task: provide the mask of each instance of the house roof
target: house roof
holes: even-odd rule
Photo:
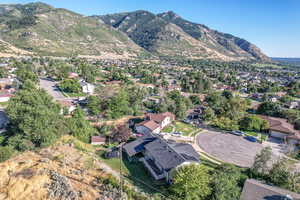
[[[170,143],[158,137],[153,141],[145,145],[145,149],[152,155],[156,163],[157,163],[166,170],[168,171],[187,161],[199,162],[199,156],[198,154],[193,148],[190,144],[176,143]]]
[[[6,93],[2,93],[4,94],[0,94],[0,98],[5,98],[9,97],[9,98],[13,96],[12,94]]]
[[[175,117],[175,115],[169,112],[165,112],[165,113],[154,114],[152,113],[148,113],[147,116],[149,119],[154,121],[158,123],[160,123],[165,120],[166,117],[171,117],[169,118],[174,119]]]
[[[300,194],[295,193],[281,188],[268,185],[256,180],[252,179],[247,179],[244,185],[244,187],[241,196],[241,200],[281,200],[287,195],[288,195],[294,199],[292,200],[300,200]]]
[[[128,143],[123,146],[123,149],[130,157],[136,155],[138,153],[139,153],[144,150],[144,146],[148,143],[153,141],[155,138],[156,137],[148,136],[143,136],[133,141]]]
[[[261,118],[268,121],[270,126],[269,130],[276,131],[291,135],[298,134],[299,134],[299,131],[295,130],[292,124],[288,123],[286,119],[280,118],[271,117],[262,115],[260,115]]]
[[[104,142],[106,141],[106,138],[102,136],[92,136],[91,139],[92,144],[93,143]]]
[[[63,106],[68,107],[75,106],[72,101],[66,100],[61,100],[57,102]]]
[[[160,125],[154,121],[150,120],[147,120],[142,122],[136,125],[139,126],[143,126],[147,128],[152,131],[153,131],[160,127]]]

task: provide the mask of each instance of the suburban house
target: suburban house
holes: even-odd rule
[[[184,143],[169,142],[159,137],[153,136],[144,136],[124,145],[123,150],[127,155],[128,159],[131,161],[137,158],[143,163],[145,167],[153,177],[155,180],[165,179],[168,183],[172,183],[172,172],[177,168],[184,165],[193,164],[197,164],[201,161],[199,155],[190,144]]]
[[[247,179],[244,185],[240,200],[299,200],[300,198],[300,194],[289,191],[281,188],[268,185],[256,180],[252,179]]]
[[[101,145],[105,144],[106,138],[102,136],[92,136],[91,139],[91,144],[94,145]]]
[[[270,127],[269,129],[269,133],[270,137],[271,137],[282,140],[287,143],[295,145],[300,143],[300,131],[294,129],[294,126],[287,121],[287,120],[282,118],[278,118],[261,115],[260,116],[261,118],[269,122]]]
[[[84,81],[82,81],[81,80],[80,85],[82,89],[82,92],[86,94],[90,94],[90,95],[94,93],[95,87],[93,84],[88,83]]]
[[[165,112],[165,113],[156,114],[150,113],[146,114],[145,119],[144,121],[135,125],[135,128],[137,132],[144,135],[152,133],[160,133],[161,130],[165,127],[172,123],[173,120],[175,120],[175,115],[169,112]]]

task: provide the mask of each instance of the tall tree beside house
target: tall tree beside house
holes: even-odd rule
[[[282,110],[280,105],[278,103],[272,102],[265,102],[261,104],[260,104],[257,110],[257,113],[260,114],[276,117],[280,116],[281,110]]]
[[[209,185],[210,184],[210,180],[208,172],[208,170],[205,166],[201,165],[192,164],[192,165],[183,166],[181,167],[174,173],[173,178],[173,183],[170,188],[173,193],[175,194],[178,199],[201,200],[205,200],[211,193],[211,189]]]
[[[241,173],[238,168],[233,165],[227,164],[223,164],[225,165],[222,165],[216,169],[212,179],[212,195],[211,199],[214,200],[239,200],[241,191],[241,188],[239,187],[239,183],[243,177]]]
[[[34,147],[41,147],[46,146],[50,144],[60,135],[65,132],[64,120],[60,114],[60,109],[58,105],[54,103],[52,97],[49,96],[44,90],[36,88],[33,84],[25,83],[27,86],[17,92],[15,96],[11,99],[7,108],[6,111],[10,120],[9,132],[11,133],[9,140],[10,144],[15,144],[18,146],[14,147],[19,150],[26,150],[26,143],[28,148],[32,148],[32,143]],[[24,141],[22,149],[19,149],[18,145],[22,144],[20,141]],[[19,142],[14,142],[15,139]]]
[[[268,129],[269,128],[269,124],[268,121],[265,120],[260,118],[260,117],[253,115],[247,115],[239,121],[239,125],[241,129],[249,131],[263,131]]]
[[[67,119],[67,123],[68,129],[70,134],[73,135],[80,140],[87,143],[90,142],[90,137],[96,134],[97,132],[97,130],[93,127],[91,125],[89,121],[85,119],[85,115],[83,110],[80,108],[78,108],[73,112],[72,117]]]
[[[266,147],[262,149],[261,152],[256,155],[253,166],[251,168],[252,173],[257,176],[261,175],[264,176],[268,174],[269,169],[268,165],[271,159],[272,154],[272,150],[271,147]]]

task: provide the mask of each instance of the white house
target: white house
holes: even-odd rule
[[[162,129],[172,123],[172,122],[175,118],[175,115],[169,112],[165,112],[165,113],[156,114],[150,113],[146,115],[145,121],[142,122],[136,125],[135,124],[135,128],[138,133],[147,134],[154,133],[159,134]]]
[[[93,84],[88,83],[84,81],[80,82],[80,83],[82,90],[82,92],[86,94],[90,94],[90,95],[94,93],[95,87]]]

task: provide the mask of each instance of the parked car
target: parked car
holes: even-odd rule
[[[246,134],[244,132],[240,131],[231,131],[230,133],[234,135],[240,136],[244,136]]]
[[[245,139],[252,142],[257,142],[257,138],[252,136],[246,136]]]

